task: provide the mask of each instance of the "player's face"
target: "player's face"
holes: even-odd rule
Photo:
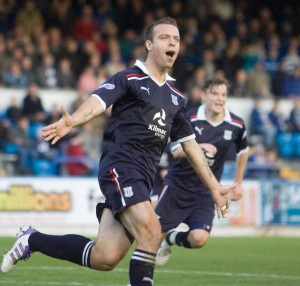
[[[173,65],[177,57],[179,51],[180,43],[180,37],[178,29],[174,25],[166,24],[161,24],[154,27],[153,34],[153,42],[148,41],[148,49],[149,51],[148,56],[152,57],[156,64],[162,68],[172,68]]]
[[[211,112],[215,114],[223,114],[227,99],[227,89],[226,85],[222,84],[220,85],[215,85],[208,89],[203,98],[206,105],[206,109]]]

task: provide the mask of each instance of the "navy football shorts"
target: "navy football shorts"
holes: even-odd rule
[[[161,224],[162,232],[166,232],[171,229],[175,228],[181,223],[185,223],[189,226],[190,230],[197,229],[203,229],[209,232],[211,231],[213,221],[215,212],[215,205],[210,193],[197,194],[190,192],[179,191],[174,188],[170,186],[166,185],[163,190],[159,199],[158,205],[155,209],[156,214],[157,214]]]
[[[105,177],[98,178],[99,182],[100,188],[106,199],[105,204],[106,207],[110,208],[115,216],[124,210],[125,207],[136,204],[140,202],[146,201],[150,201],[150,187],[145,178],[138,170],[131,168],[115,168],[111,169]]]

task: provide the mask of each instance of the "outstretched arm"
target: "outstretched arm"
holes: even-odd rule
[[[96,97],[90,96],[71,116],[63,105],[61,109],[62,113],[62,117],[56,122],[47,126],[42,129],[42,135],[45,141],[51,141],[52,146],[55,143],[70,132],[72,128],[85,123],[91,120],[101,114],[104,110],[103,106],[100,103]]]

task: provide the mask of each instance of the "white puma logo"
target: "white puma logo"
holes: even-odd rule
[[[202,130],[205,128],[200,128],[196,126],[195,129],[198,133],[200,135],[202,135]]]
[[[141,88],[142,90],[146,90],[148,94],[149,96],[150,94],[150,88],[147,88],[143,86]]]

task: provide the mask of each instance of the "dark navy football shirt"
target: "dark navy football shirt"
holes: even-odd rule
[[[187,116],[194,128],[197,143],[209,143],[215,145],[217,149],[217,152],[215,156],[214,164],[210,167],[216,178],[220,180],[227,154],[234,143],[236,148],[236,152],[238,155],[248,150],[248,146],[244,121],[232,113],[225,109],[225,119],[217,124],[216,125],[206,120],[204,109],[204,104],[198,108],[191,109],[187,112]],[[176,189],[197,193],[208,192],[208,190],[198,177],[189,163],[185,158],[175,160],[170,168],[167,176],[164,181],[164,184],[176,187]],[[175,145],[172,149],[179,147]]]
[[[100,178],[105,178],[111,169],[123,167],[138,169],[146,177],[145,179],[149,181],[149,185],[152,186],[156,170],[158,164],[169,137],[174,141],[184,142],[195,137],[190,121],[186,118],[185,99],[180,92],[173,87],[168,81],[173,80],[169,75],[164,83],[158,84],[150,75],[148,71],[142,62],[137,61],[134,67],[122,71],[113,76],[98,88],[92,96],[96,96],[105,109],[112,104],[112,113],[104,132],[103,145],[103,151],[100,162],[100,169],[99,174]]]

